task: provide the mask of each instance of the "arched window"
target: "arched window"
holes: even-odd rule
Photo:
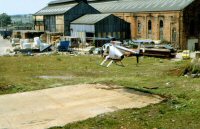
[[[140,21],[138,21],[138,34],[141,34],[142,30],[142,25]]]
[[[160,20],[160,28],[163,28],[164,27],[163,20]]]
[[[176,40],[177,36],[176,38],[177,31],[176,33],[176,28],[173,28],[172,31],[172,42],[176,42],[177,38]]]
[[[159,34],[160,40],[163,40],[163,31],[164,25],[163,20],[160,20],[159,27]]]
[[[148,33],[151,34],[152,32],[152,23],[150,19],[148,22]]]

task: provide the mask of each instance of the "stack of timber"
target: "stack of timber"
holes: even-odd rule
[[[175,58],[176,54],[176,50],[172,47],[167,46],[163,45],[157,45],[155,46],[146,46],[141,48],[142,55],[145,56],[157,57],[170,58]]]

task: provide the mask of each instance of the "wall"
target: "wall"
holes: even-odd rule
[[[160,39],[167,42],[171,42],[176,48],[180,48],[180,27],[179,29],[180,24],[181,12],[179,11],[171,11],[167,12],[149,12],[131,13],[115,13],[115,15],[121,18],[130,23],[131,23],[131,38],[134,39],[147,39],[160,40]],[[174,27],[176,29],[176,33],[175,35],[176,39],[177,40],[173,41],[172,37],[172,31]],[[152,24],[151,27],[151,31],[148,30],[148,21],[150,20]],[[161,19],[163,22],[163,29],[160,29],[160,23]],[[138,24],[140,21],[140,27],[141,29],[139,33],[138,28],[139,30]],[[163,39],[162,37],[160,32],[164,33],[163,34]]]
[[[130,39],[131,35],[130,30],[130,23],[127,22],[113,15],[111,15],[106,18],[102,20],[95,24],[95,36],[98,37],[102,37],[104,38],[108,36],[111,36],[121,40],[128,39]]]
[[[71,36],[76,37],[80,37],[82,43],[85,43],[86,41],[86,32],[93,33],[95,33],[95,29],[94,25],[90,25],[76,24],[72,24],[70,25],[71,31]]]
[[[35,30],[40,31],[44,31],[44,21],[43,16],[34,16],[34,26]]]
[[[59,32],[64,33],[64,15],[57,15],[56,18],[56,32]]]
[[[47,15],[45,16],[44,17],[44,23],[45,23],[44,27],[45,31],[54,32],[64,33],[64,15]]]
[[[197,48],[194,49],[199,50],[200,50],[200,7],[199,9],[200,5],[200,1],[198,0],[197,0],[192,4],[188,6],[188,7],[184,9],[183,14],[182,22],[183,20],[182,29],[183,27],[182,32],[183,36],[182,38],[182,42],[187,45],[186,46],[191,46],[188,44],[190,40],[197,39],[198,39],[198,44]],[[185,49],[189,49],[186,47],[185,47]]]
[[[95,28],[94,25],[90,25],[76,24],[71,24],[70,26],[72,33],[73,31],[76,32],[89,32],[94,33],[95,32]]]

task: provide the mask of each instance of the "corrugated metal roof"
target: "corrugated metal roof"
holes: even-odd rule
[[[116,1],[100,3],[95,3],[89,4],[99,11],[105,13],[126,12],[140,12],[163,11],[175,11],[184,9],[186,7],[194,1],[196,0],[119,0],[121,1]]]
[[[75,4],[76,0],[55,0],[50,2],[49,1],[49,5],[53,4],[57,4],[68,3],[74,2]],[[89,2],[94,1],[96,0],[87,0]]]
[[[71,2],[75,2],[75,0],[56,0],[49,2],[49,4],[53,4],[64,3]]]
[[[121,0],[119,1],[100,2],[96,3],[90,3],[90,5],[99,11],[103,13],[109,13],[128,12],[142,12],[161,11],[175,11],[184,9],[186,7],[194,1],[196,0]],[[45,15],[58,14],[62,14],[66,12],[77,4],[78,3],[73,3],[75,4],[58,5],[54,5],[48,6],[34,14],[36,15]],[[56,1],[59,2],[59,1],[60,0]],[[66,0],[61,0],[64,1]]]
[[[36,13],[34,14],[37,15],[46,15],[59,14],[63,14],[78,4],[79,3],[75,3],[73,4],[62,5],[56,6],[48,6],[44,8]]]
[[[87,14],[89,15],[85,15],[79,18],[72,22],[70,23],[75,24],[94,24],[111,15],[113,14]]]

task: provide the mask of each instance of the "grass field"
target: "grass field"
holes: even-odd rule
[[[151,105],[141,109],[132,109],[122,110],[112,113],[102,115],[79,122],[72,123],[62,127],[54,127],[51,129],[86,128],[92,128],[97,129],[101,128],[112,129],[124,128],[122,129],[158,128],[163,129],[180,128],[200,129],[200,79],[181,76],[181,74],[188,65],[190,61],[184,61],[174,62],[166,59],[152,58],[145,57],[140,59],[140,64],[136,66],[136,60],[134,57],[126,58],[123,62],[125,67],[114,65],[108,68],[102,67],[98,65],[102,59],[96,56],[72,56],[52,55],[50,56],[37,56],[30,57],[26,56],[10,57],[0,57],[0,94],[4,94],[28,91],[67,85],[87,83],[100,83],[109,85],[113,84],[135,89],[141,91],[160,95],[166,97],[166,101],[156,105]],[[50,79],[40,78],[40,76],[51,77]]]

